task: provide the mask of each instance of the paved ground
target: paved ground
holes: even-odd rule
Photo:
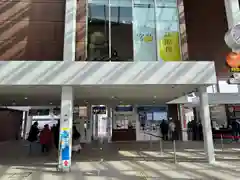
[[[99,145],[98,144],[86,145],[80,155],[75,155],[73,159],[73,164],[71,173],[65,174],[56,171],[56,152],[46,155],[42,155],[36,152],[30,155],[26,152],[28,148],[25,143],[19,142],[10,142],[0,145],[0,180],[49,180],[47,179],[56,180],[128,180],[167,180],[171,179],[180,180],[194,179],[211,180],[215,179],[224,180],[236,180],[240,179],[240,144],[225,144],[223,152],[220,145],[216,145],[216,156],[217,162],[211,166],[205,161],[202,142],[194,142],[185,143],[179,142],[176,144],[177,150],[177,164],[173,160],[172,142],[165,142],[163,155],[160,152],[159,143],[155,143],[151,145],[148,143],[119,143]]]

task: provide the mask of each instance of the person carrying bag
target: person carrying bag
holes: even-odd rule
[[[73,132],[72,137],[72,151],[74,152],[78,152],[79,153],[82,148],[80,142],[81,135],[80,134],[77,129],[75,125],[73,126],[73,130],[72,134]]]

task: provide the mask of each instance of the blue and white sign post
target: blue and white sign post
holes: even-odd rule
[[[62,86],[61,106],[61,113],[60,126],[59,149],[59,153],[58,170],[61,171],[65,172],[69,172],[71,168],[71,163],[72,143],[72,135],[73,115],[73,92],[72,87],[68,86],[64,86],[63,88]]]

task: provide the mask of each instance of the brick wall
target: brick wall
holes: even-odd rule
[[[86,22],[87,8],[86,0],[78,0],[77,3],[77,20],[76,25],[77,29],[76,36],[76,60],[85,60],[86,58],[87,51],[86,46],[87,39],[86,38],[86,30],[87,26]]]
[[[0,124],[1,122],[0,131],[0,142],[2,141],[15,140],[16,138],[17,133],[19,132],[22,119],[23,114],[22,111],[13,110],[9,109],[0,109]]]
[[[0,60],[61,60],[63,51],[64,25],[65,0],[1,0],[0,1]]]
[[[187,42],[189,59],[194,61],[207,60],[215,61],[216,69],[218,73],[224,70],[225,64],[225,60],[226,54],[230,51],[225,44],[224,39],[224,35],[228,28],[227,23],[225,11],[224,0],[210,0],[212,1],[206,0],[197,1],[189,0],[183,0],[185,14]]]

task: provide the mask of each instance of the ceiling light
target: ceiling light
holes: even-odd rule
[[[115,99],[115,96],[110,97],[113,99]]]
[[[27,98],[29,97],[24,97],[25,100],[29,99]]]
[[[158,97],[154,96],[152,97],[155,99]]]
[[[13,101],[12,105],[16,105],[15,101],[14,103]]]
[[[52,105],[52,102],[48,103],[51,105]]]

